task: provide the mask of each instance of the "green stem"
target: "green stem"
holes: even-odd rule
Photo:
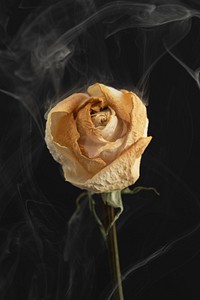
[[[115,222],[113,223],[115,216],[114,208],[106,203],[104,203],[105,213],[105,225],[107,229],[111,224],[113,224],[109,230],[107,234],[107,244],[109,255],[111,274],[112,272],[113,281],[114,299],[117,300],[122,300],[124,299],[123,294],[123,290],[121,277],[120,262],[118,249],[117,234],[116,226]]]

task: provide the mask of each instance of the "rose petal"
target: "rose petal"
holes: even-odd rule
[[[87,103],[83,108],[79,110],[77,114],[76,121],[77,128],[81,138],[83,144],[83,140],[87,137],[87,139],[94,141],[96,144],[101,143],[99,144],[105,143],[105,141],[96,129],[91,119],[90,113],[91,107],[91,103]]]
[[[77,141],[80,136],[77,130],[74,118],[72,113],[65,113],[68,112],[73,112],[75,105],[80,104],[80,99],[83,99],[82,95],[76,94],[76,97],[73,97],[73,103],[67,99],[64,100],[56,105],[51,111],[48,115],[47,121],[46,132],[46,138],[45,138],[48,148],[50,149],[53,156],[55,160],[61,159],[57,157],[59,157],[59,153],[57,153],[57,148],[53,146],[56,144],[69,149],[70,151],[66,151],[66,159],[70,152],[75,156],[77,161],[81,164],[84,169],[92,175],[100,171],[107,164],[100,158],[90,159],[82,154]],[[62,110],[65,109],[65,111]]]
[[[110,141],[113,142],[122,137],[127,131],[127,127],[126,122],[125,122],[116,116],[115,111],[111,108],[110,107],[111,113],[111,115],[109,120],[107,124],[103,129],[99,130],[100,133],[106,141]]]
[[[46,128],[45,140],[48,148],[53,157],[57,162],[61,164],[64,172],[64,176],[67,181],[72,182],[79,182],[77,183],[83,182],[88,179],[91,178],[91,174],[85,169],[82,167],[71,150],[58,144],[55,142],[53,142],[53,139],[50,128],[51,128],[51,121],[50,116],[47,121]]]
[[[112,115],[111,114],[109,122],[107,124],[103,129],[99,130],[100,134],[102,135],[105,140],[110,141],[116,140],[116,138],[120,136],[120,129],[118,125],[118,118],[116,116]]]
[[[99,149],[99,153],[98,156],[102,158],[107,164],[110,164],[113,160],[117,158],[118,155],[120,155],[123,148],[123,146],[122,148],[125,138],[123,137],[119,139],[118,139],[114,142],[107,143],[107,144],[103,146]]]
[[[133,145],[128,149],[122,153],[119,157],[106,167],[83,184],[76,185],[80,188],[87,189],[94,192],[99,193],[106,192],[110,192],[114,190],[119,190],[131,185],[136,182],[139,177],[140,169],[140,164],[141,156],[145,149],[151,141],[151,137],[147,137],[145,138],[141,138]],[[127,174],[127,176],[124,175]]]
[[[124,138],[118,139],[114,142],[108,142],[104,144],[100,145],[98,145],[94,142],[91,140],[85,138],[85,144],[88,146],[83,145],[83,151],[89,158],[93,158],[98,157],[102,158],[104,162],[108,163],[107,164],[111,162],[115,159],[117,154],[120,153],[122,148],[121,149],[122,144],[123,146]]]
[[[108,155],[101,155],[101,152],[105,149],[111,147],[113,148],[113,152],[112,156],[110,155],[109,159],[106,159],[106,163],[110,162],[113,158],[114,160],[115,154],[117,152],[114,151],[115,145],[118,146],[120,141],[116,143],[111,143],[102,137],[101,132],[103,131],[96,128],[95,128],[90,115],[91,103],[88,103],[86,106],[79,110],[78,114],[77,115],[76,121],[78,132],[80,133],[80,137],[78,140],[78,142],[82,151],[87,157],[92,158],[101,157],[104,162],[104,157],[108,157]]]
[[[92,96],[101,97],[105,97],[109,105],[114,109],[116,113],[119,117],[127,122],[130,122],[130,114],[132,110],[133,105],[132,101],[132,97],[131,93],[124,93],[115,89],[111,87],[106,86],[102,84],[96,83],[88,88],[88,94]]]
[[[136,94],[132,93],[133,110],[132,111],[131,116],[131,120],[128,132],[126,141],[124,144],[124,149],[128,148],[130,146],[136,142],[139,138],[148,136],[147,135],[147,131],[148,123],[146,108],[142,101],[140,99]]]
[[[91,120],[90,112],[91,106],[89,102],[87,105],[78,112],[76,120],[77,128],[80,134],[80,138],[79,138],[78,142],[83,153],[90,158],[94,158],[99,157],[103,159],[107,163],[109,163],[116,158],[116,154],[120,153],[122,143],[124,142],[124,138],[120,138],[125,134],[126,130],[126,124],[121,120],[114,126],[112,134],[110,134],[111,128],[113,124],[109,124],[112,122],[112,118],[117,116],[111,116],[110,122],[105,126],[103,130],[96,128]]]

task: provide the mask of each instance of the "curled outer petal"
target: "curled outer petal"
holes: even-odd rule
[[[102,159],[98,158],[94,159],[90,159],[82,154],[77,142],[80,136],[75,123],[72,112],[78,105],[86,99],[84,94],[76,94],[58,103],[49,113],[47,119],[45,138],[46,143],[49,150],[55,160],[59,162],[62,166],[64,172],[64,176],[66,180],[72,183],[81,180],[81,181],[89,178],[103,168],[106,164]]]
[[[121,119],[127,121],[125,122],[130,122],[130,116],[133,106],[131,93],[127,92],[128,93],[124,93],[115,89],[111,87],[108,87],[102,84],[96,83],[88,88],[88,94],[92,96],[105,97],[108,103],[116,112],[116,113]]]
[[[150,142],[152,137],[145,137],[147,138],[142,138],[133,145],[123,153],[115,160],[91,178],[85,181],[84,183],[76,184],[79,187],[83,189],[87,189],[93,192],[98,193],[106,192],[116,190],[120,190],[135,183],[139,177],[140,173],[140,166],[141,156],[144,151]]]

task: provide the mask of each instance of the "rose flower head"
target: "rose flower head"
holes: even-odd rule
[[[49,112],[47,118],[45,140],[48,148],[54,159],[61,164],[64,174],[65,180],[82,189],[85,189],[95,193],[110,192],[116,190],[121,190],[135,183],[140,174],[140,168],[141,156],[151,140],[151,136],[147,137],[148,120],[147,116],[146,107],[135,93],[124,90],[117,90],[111,87],[97,83],[88,88],[87,93],[75,93],[55,105]]]

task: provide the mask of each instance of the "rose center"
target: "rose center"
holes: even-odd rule
[[[102,110],[98,112],[92,112],[91,114],[91,118],[93,123],[95,127],[105,127],[109,121],[111,113],[109,108]]]

